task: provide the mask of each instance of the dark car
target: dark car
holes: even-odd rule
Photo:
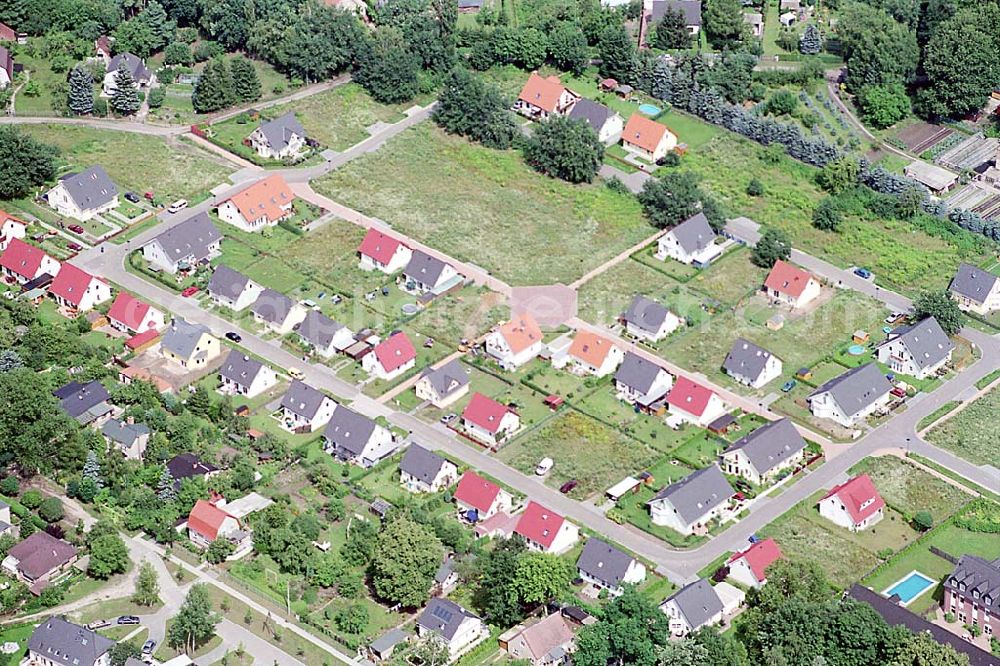
[[[240,343],[242,339],[241,335],[234,331],[230,331],[225,334],[226,338],[235,343]]]
[[[576,488],[579,482],[574,479],[566,482],[559,488],[560,493],[566,494],[570,492]]]
[[[73,251],[78,252],[82,250],[83,246],[78,243],[74,242],[67,242],[67,248]]]
[[[140,198],[138,194],[130,191],[131,192],[126,192],[124,196],[127,201],[134,203],[140,203]]]
[[[138,616],[130,615],[124,615],[118,617],[117,622],[118,625],[136,625],[140,624],[140,620]]]
[[[863,268],[857,268],[852,272],[857,276],[863,279],[867,280],[871,278],[872,274],[870,270]]]
[[[77,234],[81,234],[85,233],[85,229],[80,225],[74,224],[67,226],[69,230]]]

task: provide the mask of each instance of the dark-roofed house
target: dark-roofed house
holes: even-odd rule
[[[407,290],[414,293],[421,294],[430,292],[439,293],[445,286],[455,282],[460,277],[456,270],[449,264],[420,250],[414,250],[409,262],[403,271],[403,279]]]
[[[450,600],[439,598],[433,598],[428,603],[422,614],[418,618],[416,624],[418,636],[424,639],[442,641],[448,649],[450,660],[456,659],[489,636],[489,629],[479,617]]]
[[[794,466],[803,459],[806,443],[790,419],[783,418],[769,423],[755,430],[729,446],[721,455],[721,466],[725,473],[742,477],[757,485],[773,481],[779,473]]]
[[[574,633],[561,613],[553,613],[529,626],[519,625],[499,636],[498,641],[511,660],[526,661],[533,666],[558,666],[562,664],[570,663],[570,655],[575,649]]]
[[[886,338],[876,349],[876,355],[880,363],[886,365],[895,372],[921,379],[934,375],[951,360],[954,344],[934,317],[928,317],[913,324],[896,328],[889,332]]]
[[[950,284],[949,290],[957,302],[960,309],[983,315],[1000,308],[1000,277],[988,271],[966,263],[961,263],[958,268]]]
[[[50,206],[62,215],[82,221],[86,221],[119,205],[119,189],[101,165],[94,165],[86,170],[61,177],[55,187],[48,191],[46,198]]]
[[[414,386],[416,396],[422,400],[429,401],[435,408],[444,409],[468,393],[470,382],[468,372],[463,364],[457,359],[453,359],[438,369],[430,368],[426,369]]]
[[[274,370],[257,360],[234,350],[230,352],[220,367],[219,374],[221,382],[218,391],[225,395],[235,395],[252,398],[262,393],[278,383],[277,376]]]
[[[192,370],[205,367],[221,354],[222,349],[218,339],[211,334],[208,328],[200,324],[190,323],[183,319],[174,318],[168,327],[163,331],[160,348],[162,356],[185,369]]]
[[[264,122],[247,137],[247,142],[250,148],[254,149],[258,155],[266,159],[279,160],[296,157],[306,144],[306,134],[303,127],[296,117],[294,112],[290,111],[280,117]]]
[[[849,370],[823,384],[807,397],[811,413],[820,418],[828,418],[846,427],[850,427],[871,414],[887,405],[891,397],[890,393],[892,386],[876,364],[870,363]]]
[[[263,287],[241,273],[232,269],[220,263],[214,270],[206,289],[211,299],[216,305],[235,311],[241,311],[256,301],[263,290]]]
[[[99,381],[95,380],[84,384],[74,381],[69,382],[52,393],[58,399],[63,410],[82,425],[87,425],[97,422],[101,422],[111,415],[113,411],[108,391]]]
[[[944,598],[942,606],[945,612],[949,612],[955,615],[961,624],[978,626],[988,638],[1000,636],[1000,559],[989,561],[974,555],[962,555],[951,574],[944,581]]]
[[[143,257],[156,267],[171,274],[175,274],[180,270],[192,269],[198,263],[212,259],[220,253],[222,235],[211,221],[207,213],[201,212],[165,231],[143,246]]]
[[[4,571],[40,591],[46,583],[54,582],[67,573],[71,565],[77,558],[77,552],[74,546],[43,531],[39,531],[32,534],[11,548],[1,565]]]
[[[110,419],[102,428],[101,432],[108,444],[121,451],[126,458],[136,460],[141,460],[151,434],[149,427],[144,424],[116,419]]]
[[[726,357],[722,367],[723,371],[738,382],[754,388],[760,388],[781,375],[783,368],[782,361],[776,356],[759,346],[743,338],[737,338]]]
[[[306,315],[306,309],[292,300],[288,296],[270,288],[264,288],[250,308],[254,321],[265,326],[278,335],[284,335],[292,331],[295,326],[303,321]]]
[[[665,399],[672,386],[673,378],[663,367],[652,361],[629,351],[615,374],[615,386],[618,397],[638,406],[646,412],[661,414],[665,408]]]
[[[25,664],[49,666],[108,666],[110,662],[110,652],[115,642],[85,627],[68,622],[63,617],[53,616],[43,621],[36,627],[28,641],[28,652]]]
[[[282,417],[282,425],[287,429],[297,433],[304,433],[315,432],[325,425],[331,418],[337,406],[336,402],[318,390],[298,380],[294,380],[282,399],[281,405]]]
[[[652,341],[659,341],[677,329],[682,322],[680,318],[658,302],[637,293],[628,308],[622,316],[628,334],[636,338]]]
[[[193,453],[184,453],[178,455],[166,462],[166,467],[178,485],[184,479],[198,477],[210,478],[220,473],[220,470],[215,466],[200,459]]]
[[[577,563],[577,567],[580,577],[585,581],[601,589],[606,589],[611,596],[618,596],[624,592],[624,584],[638,584],[645,580],[646,569],[643,564],[630,555],[598,538],[592,536],[587,541]]]
[[[582,97],[576,103],[568,115],[569,119],[582,121],[597,133],[599,140],[606,144],[617,142],[624,126],[624,121],[621,115],[604,105]]]
[[[125,52],[116,55],[108,62],[106,73],[103,80],[103,95],[110,98],[117,89],[116,75],[119,68],[122,64],[130,74],[139,88],[148,87],[155,81],[155,76],[146,66],[143,60],[134,54]]]
[[[367,648],[366,652],[369,658],[377,663],[387,660],[392,657],[395,650],[399,645],[405,645],[409,639],[408,634],[397,627],[392,629],[370,643]]]
[[[697,471],[659,491],[648,503],[651,519],[654,524],[669,527],[685,535],[689,535],[706,529],[706,524],[713,519],[721,516],[735,492],[717,465],[713,465]]]
[[[682,637],[703,627],[719,624],[725,615],[737,609],[744,599],[744,593],[728,583],[723,582],[714,587],[705,579],[701,579],[685,586],[666,599],[659,608],[668,616],[671,635],[678,637]]]
[[[655,255],[660,260],[671,258],[682,263],[699,267],[707,266],[722,253],[721,247],[716,244],[717,235],[713,229],[704,213],[699,212],[673,228],[659,238],[657,251]]]
[[[457,481],[458,477],[456,465],[443,457],[417,444],[412,444],[407,450],[400,464],[401,483],[406,490],[413,493],[420,493],[437,492],[449,486]]]
[[[668,9],[681,12],[685,25],[692,36],[697,35],[700,31],[702,24],[701,9],[702,5],[701,0],[652,0],[652,10],[648,17],[649,22],[655,25],[662,20]]]
[[[337,407],[324,432],[324,450],[342,461],[358,465],[367,469],[394,453],[399,445],[390,431],[369,418],[342,405]]]
[[[345,326],[316,310],[308,310],[303,320],[295,329],[300,340],[304,343],[310,345],[315,352],[326,359],[333,356],[339,351],[343,351],[355,343],[353,332]]]

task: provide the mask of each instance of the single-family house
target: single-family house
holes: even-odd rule
[[[0,269],[5,280],[23,285],[42,276],[47,275],[54,278],[60,270],[61,264],[42,250],[17,238],[11,238],[0,258]]]
[[[409,261],[403,271],[402,276],[405,288],[412,293],[423,294],[431,292],[438,294],[448,285],[454,284],[459,275],[453,266],[420,250],[413,250]]]
[[[185,369],[192,370],[206,367],[222,353],[222,347],[218,339],[212,335],[208,328],[200,324],[190,323],[183,319],[175,317],[163,332],[160,347],[161,354],[167,359]]]
[[[710,423],[725,413],[726,407],[720,397],[712,390],[699,384],[684,376],[678,376],[667,398],[667,403],[670,413],[682,420],[703,427]]]
[[[94,41],[94,58],[102,62],[106,69],[109,64],[113,55],[112,41],[110,37],[106,35],[101,35]]]
[[[426,493],[437,492],[455,483],[458,478],[458,469],[455,464],[441,456],[417,444],[410,444],[400,463],[400,481],[402,486],[411,493]]]
[[[325,394],[299,380],[294,380],[281,400],[281,421],[284,427],[296,433],[308,433],[317,431],[329,421],[337,407],[337,403]]]
[[[452,601],[438,597],[430,600],[416,622],[417,635],[422,639],[441,641],[447,648],[450,661],[454,660],[490,636],[489,629],[479,617]]]
[[[514,111],[533,120],[544,120],[553,115],[567,115],[578,101],[581,96],[562,85],[558,77],[554,76],[543,77],[532,71],[513,106]]]
[[[661,340],[681,326],[682,320],[658,302],[637,293],[622,317],[627,333],[633,337],[655,342]]]
[[[526,661],[533,666],[558,666],[569,662],[569,656],[575,649],[574,633],[561,613],[553,613],[529,626],[519,625],[500,637],[499,641],[511,660]]]
[[[721,466],[724,472],[731,475],[743,477],[755,485],[759,485],[773,481],[779,473],[794,466],[803,460],[806,443],[791,420],[783,418],[768,423],[733,443],[721,455]]]
[[[513,532],[523,537],[528,549],[551,554],[560,554],[567,551],[575,545],[579,539],[579,528],[562,516],[534,501],[529,501],[526,507],[520,516]]]
[[[264,288],[250,307],[254,321],[265,326],[275,333],[282,336],[292,331],[293,327],[302,322],[306,315],[306,309],[292,300],[288,296],[270,288]]]
[[[397,331],[379,343],[367,354],[362,359],[362,368],[372,377],[388,381],[400,376],[416,366],[416,349],[405,332]]]
[[[273,226],[295,215],[294,204],[295,196],[281,174],[274,174],[256,182],[220,203],[217,210],[220,219],[246,232],[252,232]]]
[[[49,288],[49,292],[60,307],[77,313],[90,311],[97,305],[111,299],[111,285],[103,279],[92,275],[70,263],[65,262],[52,282]]]
[[[717,236],[704,213],[699,212],[672,228],[658,239],[656,258],[664,261],[671,258],[684,264],[700,267],[706,267],[722,254],[722,247],[716,243]]]
[[[485,340],[485,352],[497,361],[504,370],[514,370],[529,362],[540,354],[544,348],[542,332],[533,316],[528,312],[513,316],[511,320],[503,324],[488,334]]]
[[[779,259],[774,265],[764,283],[764,289],[768,297],[776,303],[787,305],[793,308],[799,308],[803,307],[820,295],[821,289],[820,283],[808,272],[788,262]]]
[[[110,178],[104,168],[99,165],[94,165],[86,170],[62,176],[54,187],[47,192],[46,199],[50,206],[62,215],[82,221],[86,221],[119,205],[119,191],[117,186]]]
[[[725,373],[740,383],[758,389],[780,376],[784,368],[781,359],[754,343],[741,337],[736,339],[725,359],[722,368]]]
[[[136,334],[150,330],[161,330],[165,325],[164,315],[161,311],[121,290],[117,295],[108,312],[108,319],[111,326],[119,331]]]
[[[989,561],[978,556],[966,554],[960,557],[953,570],[944,581],[944,596],[942,607],[945,612],[953,614],[962,625],[979,627],[985,636],[991,638],[1000,636],[1000,559]]]
[[[839,526],[855,532],[863,530],[880,521],[884,516],[885,503],[868,474],[861,474],[831,489],[818,503],[820,515]]]
[[[308,310],[305,317],[295,330],[301,342],[311,346],[316,353],[325,358],[330,358],[338,352],[346,349],[355,343],[353,332],[345,326],[316,310]]]
[[[151,435],[150,429],[147,425],[129,420],[110,419],[102,426],[101,433],[108,445],[120,451],[127,459],[142,460],[147,445]]]
[[[608,144],[617,141],[624,128],[623,118],[616,112],[604,105],[582,97],[574,105],[568,115],[569,119],[583,122],[595,131],[601,143]]]
[[[24,239],[27,234],[28,223],[0,209],[0,252],[6,250],[8,245],[12,239]]]
[[[584,581],[608,592],[612,596],[623,594],[625,585],[642,583],[646,576],[646,567],[634,557],[596,537],[589,537],[577,561],[577,568],[579,575]]]
[[[335,410],[324,431],[324,450],[341,461],[352,463],[367,469],[393,454],[399,446],[390,430],[369,418],[341,405]]]
[[[982,315],[987,315],[992,311],[1000,309],[1000,277],[978,267],[961,262],[949,286],[949,290],[960,309]]]
[[[62,616],[51,616],[37,625],[28,640],[27,655],[21,663],[30,666],[109,666],[111,662],[111,649],[116,645],[114,641],[86,627],[69,622]]]
[[[578,330],[568,350],[565,361],[571,365],[572,370],[580,374],[587,374],[602,378],[614,372],[624,359],[623,349],[609,339],[587,330]]]
[[[103,82],[103,96],[112,97],[117,89],[116,75],[120,67],[124,67],[131,75],[138,89],[150,87],[155,81],[155,75],[146,66],[143,60],[134,54],[125,52],[115,55],[108,63]]]
[[[306,143],[306,133],[303,127],[296,117],[294,112],[289,111],[281,116],[272,120],[262,122],[246,139],[246,143],[261,157],[266,159],[279,160],[297,157]]]
[[[64,540],[58,539],[44,531],[36,531],[10,549],[0,565],[6,573],[39,591],[49,583],[57,580],[69,572],[70,567],[77,560],[77,551],[75,547]]]
[[[910,325],[898,327],[888,333],[885,340],[876,347],[876,355],[879,362],[889,367],[894,372],[922,379],[932,376],[949,363],[955,346],[934,317],[930,316]]]
[[[461,418],[465,433],[471,437],[491,447],[497,447],[516,432],[520,427],[520,417],[512,408],[476,391],[463,411]]]
[[[496,484],[485,479],[472,470],[467,470],[462,476],[454,493],[453,498],[460,513],[471,522],[476,522],[488,519],[502,512],[507,513],[511,511],[513,499],[509,493]]]
[[[904,175],[920,183],[929,189],[934,195],[941,195],[952,189],[958,183],[958,175],[940,166],[921,160],[917,160],[904,167]]]
[[[359,248],[360,266],[361,270],[378,270],[387,274],[391,274],[405,268],[412,258],[412,250],[402,242],[374,228],[369,228]]]
[[[143,257],[154,266],[170,274],[175,274],[179,271],[193,269],[197,264],[209,261],[220,253],[222,235],[211,221],[207,213],[201,212],[162,233],[143,246]]]
[[[248,527],[244,526],[241,520],[228,512],[223,508],[203,499],[198,499],[188,516],[187,525],[188,535],[192,543],[199,548],[206,549],[218,539],[224,539],[230,541],[234,547],[233,552],[226,558],[233,561],[249,553],[252,548],[252,538]]]
[[[452,592],[457,586],[460,580],[460,576],[456,566],[456,561],[451,554],[447,555],[435,574],[431,588],[431,596],[446,596]]]
[[[692,36],[697,35],[700,31],[702,24],[701,9],[702,5],[701,0],[652,0],[651,11],[647,16],[647,24],[656,25],[662,20],[668,9],[672,11],[679,11],[682,15],[686,27]]]
[[[717,465],[713,464],[708,467],[697,471],[659,491],[648,503],[652,524],[667,526],[685,535],[694,534],[699,528],[703,529],[708,522],[720,516],[735,492]]]
[[[439,368],[429,368],[425,370],[414,386],[416,396],[423,401],[428,401],[436,408],[443,409],[454,403],[468,393],[470,384],[469,374],[464,365],[458,359],[454,359]]]
[[[175,481],[175,485],[179,487],[181,481],[192,478],[203,477],[207,480],[221,473],[221,470],[213,464],[203,461],[199,457],[192,453],[183,453],[176,456],[167,461],[165,465],[171,476]]]
[[[891,398],[892,385],[875,363],[869,363],[849,370],[823,384],[806,398],[812,414],[820,418],[828,418],[846,427],[850,427],[887,405]]]
[[[217,306],[227,308],[235,312],[241,311],[256,301],[259,297],[264,288],[243,274],[230,268],[224,264],[220,264],[215,268],[206,288],[210,298]]]
[[[12,43],[25,43],[18,39],[22,36],[10,26],[0,21],[0,42]]]
[[[764,26],[764,19],[763,14],[756,12],[742,12],[743,21],[749,28],[750,32],[753,37],[758,39],[763,36]]]
[[[633,352],[627,352],[621,365],[615,375],[615,387],[618,398],[626,401],[649,413],[661,413],[665,406],[665,399],[673,384],[673,376],[658,364]]]
[[[221,383],[217,391],[223,394],[242,396],[246,398],[254,398],[278,383],[277,375],[270,367],[255,359],[236,351],[231,351],[219,369],[219,376]]]
[[[103,423],[113,412],[108,391],[100,381],[94,380],[84,384],[74,381],[68,383],[55,390],[53,394],[59,401],[62,409],[70,416],[82,425],[88,425],[92,423]]]
[[[15,73],[15,69],[13,57],[9,49],[4,46],[0,45],[0,91],[6,88],[12,83]]]
[[[726,611],[724,602],[720,595],[707,579],[702,578],[685,586],[666,599],[659,608],[668,616],[671,635],[678,637],[683,637],[703,627],[715,625],[721,622]],[[720,583],[719,586],[728,584]]]
[[[677,147],[677,136],[665,126],[635,111],[626,123],[621,136],[621,144],[624,149],[650,162],[655,162]]]
[[[729,569],[729,577],[749,587],[758,588],[766,584],[767,574],[767,568],[776,561],[783,557],[782,550],[771,537],[758,541],[742,551],[732,555],[727,562]]]

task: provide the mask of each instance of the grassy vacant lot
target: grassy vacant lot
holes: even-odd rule
[[[886,503],[909,517],[922,510],[930,511],[935,521],[940,522],[954,513],[971,499],[969,495],[957,488],[901,459],[891,456],[884,456],[876,458],[867,458],[851,469],[854,474],[867,472]]]
[[[313,184],[317,190],[360,211],[392,223],[397,229],[457,258],[481,265],[515,285],[569,282],[652,233],[634,197],[612,191],[600,183],[575,186],[539,175],[525,165],[516,151],[495,151],[446,134],[431,123],[423,123],[402,133],[378,151],[354,161]]]
[[[931,430],[927,435],[927,439],[934,444],[947,449],[977,464],[989,464],[1000,468],[1000,447],[997,442],[995,423],[996,415],[1000,409],[1000,389],[994,388],[947,421]]]
[[[509,311],[505,305],[503,296],[486,288],[468,287],[460,291],[434,300],[429,307],[421,311],[414,320],[413,325],[423,333],[437,340],[453,346],[457,346],[462,338],[474,339],[499,321],[509,316]]]

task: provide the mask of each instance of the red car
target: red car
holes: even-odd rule
[[[902,398],[906,396],[906,392],[904,389],[897,387],[893,388],[890,392],[894,397]]]
[[[75,224],[73,225],[69,225],[69,230],[77,234],[82,234],[85,232],[84,228],[80,225]]]
[[[181,296],[186,298],[191,296],[199,292],[199,288],[195,286],[191,286],[186,288],[181,292]]]
[[[68,249],[77,252],[81,251],[84,248],[79,243],[73,242],[68,242],[67,245]]]

